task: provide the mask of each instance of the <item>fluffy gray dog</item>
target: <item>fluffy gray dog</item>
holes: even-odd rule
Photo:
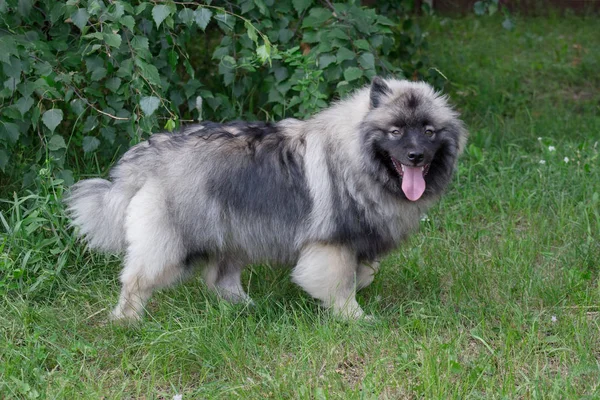
[[[271,124],[258,122],[206,123],[189,126],[175,134],[157,134],[130,149],[111,171],[110,180],[90,179],[77,182],[66,200],[73,222],[93,249],[125,253],[120,300],[112,315],[114,319],[139,319],[153,291],[177,282],[194,266],[201,266],[207,287],[233,303],[250,301],[240,282],[243,267],[254,262],[293,266],[292,280],[342,318],[360,318],[364,313],[355,299],[356,291],[370,284],[378,267],[377,259],[393,249],[417,227],[422,214],[442,193],[450,181],[467,136],[464,126],[445,98],[426,84],[375,77],[370,85],[305,121],[290,119]]]

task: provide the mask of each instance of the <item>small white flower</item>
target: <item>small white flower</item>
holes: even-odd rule
[[[543,164],[542,165],[546,163],[546,161],[542,159],[539,161],[539,164]]]
[[[183,398],[182,394],[177,394],[173,396],[173,400],[182,400]]]
[[[421,221],[424,222],[429,222],[430,220],[430,219],[427,214],[423,214],[421,218]]]
[[[570,161],[568,157],[565,157],[564,160],[565,163],[568,163]]]
[[[542,141],[542,137],[538,137],[537,140],[541,142]]]
[[[548,149],[550,152],[553,152],[557,149],[553,146],[549,146]]]
[[[551,318],[551,322],[554,323],[558,322],[557,321],[557,318],[554,314]]]

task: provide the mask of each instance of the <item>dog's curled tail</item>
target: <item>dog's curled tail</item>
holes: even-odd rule
[[[72,225],[79,228],[78,234],[86,240],[90,247],[108,252],[119,253],[125,249],[125,239],[124,220],[127,207],[134,193],[107,180],[97,178],[80,181],[72,187],[65,199],[68,213],[72,221]]]

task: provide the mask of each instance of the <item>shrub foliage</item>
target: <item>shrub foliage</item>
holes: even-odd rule
[[[50,162],[53,171],[68,184],[73,178],[70,169],[87,170],[81,164],[94,164],[100,171],[118,154],[151,132],[176,129],[180,124],[205,119],[220,121],[228,119],[277,119],[290,116],[304,117],[323,107],[328,99],[339,96],[366,82],[377,73],[399,75],[401,63],[388,61],[390,54],[402,54],[402,61],[411,67],[422,40],[422,33],[413,42],[414,32],[406,32],[407,12],[385,13],[394,16],[393,20],[355,2],[247,0],[205,2],[169,1],[138,2],[89,0],[0,0],[0,171],[11,178],[24,176],[25,185],[32,184],[40,169],[31,167]]]

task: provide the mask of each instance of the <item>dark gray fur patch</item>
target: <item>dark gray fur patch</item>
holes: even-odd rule
[[[429,173],[425,176],[426,186],[426,194],[440,195],[446,188],[450,182],[455,168],[456,160],[458,156],[458,144],[460,132],[464,128],[459,125],[455,126],[451,125],[436,134],[440,136],[441,145],[430,164]]]
[[[183,265],[184,268],[190,268],[194,267],[197,263],[202,262],[207,262],[209,259],[209,253],[204,251],[199,251],[195,250],[197,251],[190,251],[185,258]]]
[[[288,228],[299,227],[309,214],[312,206],[310,194],[305,177],[302,158],[292,147],[287,138],[281,134],[276,126],[271,124],[253,123],[249,124],[235,123],[235,127],[240,130],[240,134],[236,135],[234,140],[244,140],[244,154],[233,154],[227,169],[213,172],[207,186],[208,192],[216,197],[232,211],[252,217],[274,219]]]
[[[417,108],[420,104],[421,102],[419,98],[415,93],[411,91],[406,97],[405,100],[405,104],[407,108],[413,110]]]
[[[391,89],[381,78],[376,76],[372,81],[370,93],[370,102],[372,108],[377,108],[381,103],[382,98],[393,93]]]
[[[337,244],[342,244],[347,246],[355,251],[358,261],[371,261],[393,249],[396,244],[389,231],[387,224],[383,223],[375,224],[368,220],[364,209],[358,204],[341,184],[337,180],[332,177],[333,195],[333,208],[334,229],[330,236],[330,242]],[[333,170],[334,165],[330,165],[330,170]],[[377,207],[377,204],[373,204],[372,207]],[[342,195],[344,199],[342,202]]]

